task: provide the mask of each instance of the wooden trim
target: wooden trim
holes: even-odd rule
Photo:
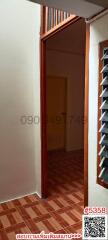
[[[45,33],[45,22],[47,21],[44,21],[46,15],[46,11],[45,6],[42,5],[41,8],[41,27],[40,34],[42,35],[44,31]]]
[[[104,14],[104,12],[105,14],[107,10],[108,12],[108,8],[104,8],[104,9],[90,17],[91,18],[86,18],[86,22],[87,20],[89,24],[93,21],[94,21],[98,18],[102,17]]]
[[[47,183],[48,171],[47,152],[47,147],[46,142],[47,144],[46,125],[46,63],[45,65],[46,59],[46,40],[51,37],[55,34],[63,30],[70,25],[82,18],[78,17],[74,17],[69,21],[70,20],[64,22],[66,23],[64,24],[52,31],[51,31],[47,34],[41,36],[41,97],[41,146],[41,166],[42,164],[41,173],[41,177],[42,175],[41,182],[42,182],[41,186],[41,190],[42,196],[43,198],[47,197]],[[85,111],[84,116],[85,120],[84,127],[84,206],[88,206],[88,113],[89,89],[89,46],[90,32],[90,28],[89,24],[87,24],[86,31],[86,54],[85,73]]]
[[[41,64],[41,72],[40,77],[41,75],[40,88],[40,94],[41,112],[41,192],[42,198],[46,198],[47,196],[47,189],[48,171],[47,154],[47,144],[46,121],[46,41],[42,40],[41,41]]]
[[[99,74],[98,89],[98,137],[97,135],[98,140],[96,141],[98,141],[97,148],[97,183],[105,188],[107,188],[108,190],[108,184],[104,182],[102,182],[102,180],[98,177],[100,173],[101,169],[99,165],[100,165],[101,159],[99,155],[98,154],[101,149],[101,147],[99,143],[101,136],[101,132],[100,134],[99,130],[101,127],[101,121],[99,121],[99,120],[101,116],[101,112],[100,107],[102,103],[101,100],[101,98],[99,97],[102,91],[102,86],[100,84],[102,80],[102,75],[101,71],[103,66],[103,64],[101,60],[103,55],[103,52],[104,48],[108,47],[108,40],[104,41],[99,44]]]
[[[45,28],[44,32],[47,32],[48,30],[48,7],[45,7]]]
[[[84,207],[88,206],[88,121],[89,105],[89,57],[90,41],[90,26],[88,23],[86,26],[86,48],[85,65],[85,102],[84,119]]]
[[[51,8],[52,16],[52,29],[54,26],[54,8]]]
[[[58,23],[58,10],[56,8],[56,21],[55,25],[59,24]]]

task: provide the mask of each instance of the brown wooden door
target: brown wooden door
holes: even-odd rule
[[[62,77],[56,77],[48,76],[47,79],[47,144],[48,150],[52,150],[63,149],[65,148],[65,142],[66,124],[66,101],[66,78]]]

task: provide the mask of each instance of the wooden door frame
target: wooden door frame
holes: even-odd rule
[[[62,31],[70,25],[73,24],[80,19],[82,19],[79,17],[75,17],[75,18],[65,24],[60,28],[51,33],[46,35],[47,36],[41,36],[40,43],[40,48],[41,54],[40,65],[41,69],[40,76],[40,88],[41,116],[41,194],[42,198],[46,198],[48,194],[47,193],[47,189],[48,189],[47,185],[48,175],[48,167],[47,148],[47,140],[46,121],[46,41],[58,32]],[[88,115],[89,95],[89,51],[90,31],[90,24],[86,24],[86,47],[85,66],[85,86],[84,113],[84,206],[88,206]]]

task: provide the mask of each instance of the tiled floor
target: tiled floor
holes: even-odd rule
[[[44,230],[47,234],[48,232],[65,233],[71,233],[79,232],[82,226],[81,220],[83,209],[83,153],[79,152],[69,153],[67,154],[63,152],[54,152],[49,154],[49,197],[45,200],[39,199],[39,197],[35,195],[30,195],[26,197],[6,203],[0,205],[0,240],[15,240],[15,234],[20,233],[38,233]]]

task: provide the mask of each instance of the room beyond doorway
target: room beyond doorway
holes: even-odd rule
[[[56,78],[60,78],[59,77],[67,79],[67,93],[66,113],[64,110],[63,114],[65,114],[65,118],[63,116],[62,122],[64,118],[66,121],[65,142],[65,147],[61,149],[64,151],[64,149],[67,153],[75,151],[82,151],[83,155],[84,145],[84,106],[85,76],[85,50],[86,30],[86,26],[84,20],[80,18],[79,20],[70,25],[66,28],[45,40],[43,43],[46,51],[45,56],[45,70],[46,76],[44,84],[46,82],[44,89],[47,97],[47,78],[51,77]],[[48,179],[48,175],[44,170],[44,177]],[[47,157],[47,164],[44,160],[44,165],[46,164],[48,169],[48,154]],[[57,151],[57,147],[51,150]],[[60,121],[61,116],[59,115],[58,121]],[[47,186],[47,197],[48,195],[48,184]],[[51,136],[52,140],[51,141],[55,140]],[[58,150],[61,151],[59,147],[58,146]],[[47,110],[46,112],[46,118],[47,116]],[[47,148],[48,146],[48,140],[47,142]],[[46,148],[50,151],[51,149]],[[49,70],[47,69],[49,65]],[[83,166],[82,171],[83,173]]]

